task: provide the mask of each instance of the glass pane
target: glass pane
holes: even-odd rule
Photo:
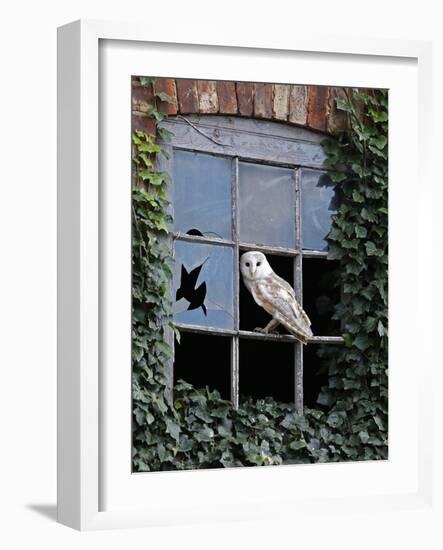
[[[233,249],[224,246],[176,241],[175,246],[174,301],[174,320],[178,323],[230,329],[234,328],[233,287]]]
[[[334,184],[324,172],[313,170],[301,170],[302,210],[301,216],[302,226],[302,246],[304,249],[323,250],[327,250],[327,242],[325,239],[330,230],[331,224],[331,216],[336,210],[336,201]]]
[[[240,240],[249,243],[295,248],[295,196],[294,173],[291,169],[239,162],[239,210]]]
[[[174,150],[174,228],[178,232],[223,238],[231,240],[231,221],[232,217],[231,198],[232,160],[199,153]]]

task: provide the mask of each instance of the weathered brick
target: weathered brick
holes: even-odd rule
[[[176,83],[178,99],[180,111],[182,114],[199,113],[199,108],[197,82],[196,80],[182,79],[177,79]]]
[[[215,81],[199,80],[198,83],[199,107],[199,112],[206,114],[217,113],[219,109],[217,90]]]
[[[290,87],[289,85],[275,84],[273,87],[273,118],[280,120],[287,120],[289,111],[289,103]]]
[[[219,108],[219,112],[223,114],[237,114],[237,103],[235,87],[235,83],[231,81],[217,81],[217,89]]]
[[[290,90],[289,109],[289,121],[292,123],[302,125],[306,125],[307,119],[307,109],[308,101],[307,86],[296,85],[292,85]]]
[[[347,125],[347,116],[345,112],[338,110],[335,101],[337,97],[345,97],[344,89],[340,88],[330,87],[329,90],[328,102],[327,123],[326,129],[328,133],[334,134],[341,130],[345,129]]]
[[[148,112],[151,109],[155,106],[155,99],[153,90],[152,85],[142,86],[139,81],[133,79],[132,84],[132,110],[144,113]]]
[[[249,117],[253,115],[254,107],[254,84],[247,82],[237,82],[236,86],[238,109],[240,115]]]
[[[137,130],[146,132],[148,134],[156,135],[156,124],[155,120],[141,113],[136,113],[132,112],[132,130],[133,132]]]
[[[254,100],[254,116],[258,118],[272,118],[272,84],[266,84],[256,83],[255,85]]]
[[[325,86],[308,86],[308,110],[307,125],[311,128],[322,131],[326,131],[326,116],[328,96],[328,88]]]
[[[175,81],[174,79],[159,78],[154,81],[154,92],[157,94],[162,92],[165,93],[171,97],[173,101],[170,103],[166,101],[162,101],[157,98],[157,106],[160,111],[168,115],[176,115],[178,111],[177,96]]]

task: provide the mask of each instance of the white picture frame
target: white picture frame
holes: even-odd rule
[[[432,501],[431,435],[427,427],[432,405],[429,395],[432,361],[430,349],[421,350],[420,372],[414,368],[425,329],[417,320],[432,316],[426,267],[431,265],[431,245],[416,246],[416,239],[430,232],[432,185],[429,171],[431,48],[427,42],[397,41],[299,35],[295,38],[251,42],[237,38],[189,43],[189,32],[146,29],[143,25],[96,21],[78,21],[59,28],[58,179],[58,266],[59,288],[58,327],[58,522],[82,530],[287,516],[334,508],[338,513],[357,508],[363,511],[430,508]],[[124,76],[138,74],[280,82],[292,82],[285,68],[290,62],[298,63],[304,83],[340,85],[350,67],[355,68],[345,85],[391,87],[390,152],[390,243],[400,243],[403,228],[413,225],[414,235],[405,258],[405,249],[391,249],[390,284],[396,282],[390,297],[391,348],[390,393],[390,460],[377,463],[358,463],[182,472],[130,474],[130,366],[128,360],[130,302],[127,201],[130,187],[118,183],[130,179],[129,105],[130,83]],[[418,122],[410,115],[410,132],[418,137],[418,143],[408,141],[408,167],[401,162],[407,136],[402,136],[401,115],[407,102]],[[408,295],[415,322],[406,326],[399,307],[408,288],[417,288]],[[414,195],[400,199],[398,183],[401,179],[404,189],[412,189],[419,173]],[[405,329],[417,335],[405,351],[401,345]],[[190,495],[185,508],[173,504],[179,494]],[[402,423],[406,420],[410,434],[407,438]],[[246,67],[245,54],[255,59]],[[273,59],[269,66],[262,65],[267,56]],[[405,444],[415,451],[405,455]],[[403,268],[413,266],[405,276]],[[414,206],[416,213],[408,218]]]

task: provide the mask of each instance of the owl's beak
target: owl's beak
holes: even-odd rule
[[[250,270],[251,276],[255,276],[254,275],[256,271],[256,266],[252,265]]]

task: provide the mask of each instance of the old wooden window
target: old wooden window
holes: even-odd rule
[[[208,385],[216,388],[238,408],[239,395],[262,397],[269,395],[286,402],[293,402],[300,413],[303,408],[303,371],[307,369],[306,380],[310,380],[316,361],[315,347],[319,343],[340,343],[339,329],[331,317],[332,308],[339,298],[331,283],[332,262],[326,261],[327,247],[325,237],[329,230],[335,203],[334,189],[323,167],[325,157],[320,144],[322,136],[311,131],[274,122],[206,115],[168,119],[161,126],[173,133],[172,142],[162,144],[167,154],[160,168],[172,175],[171,195],[174,220],[173,245],[175,260],[175,270],[173,283],[174,321],[181,334],[181,343],[176,347],[172,379],[183,378],[200,387]],[[311,318],[315,339],[306,348],[286,333],[266,335],[254,331],[255,326],[265,326],[270,317],[255,304],[239,278],[239,255],[247,250],[260,250],[266,254],[275,271],[294,286],[297,297]]]

